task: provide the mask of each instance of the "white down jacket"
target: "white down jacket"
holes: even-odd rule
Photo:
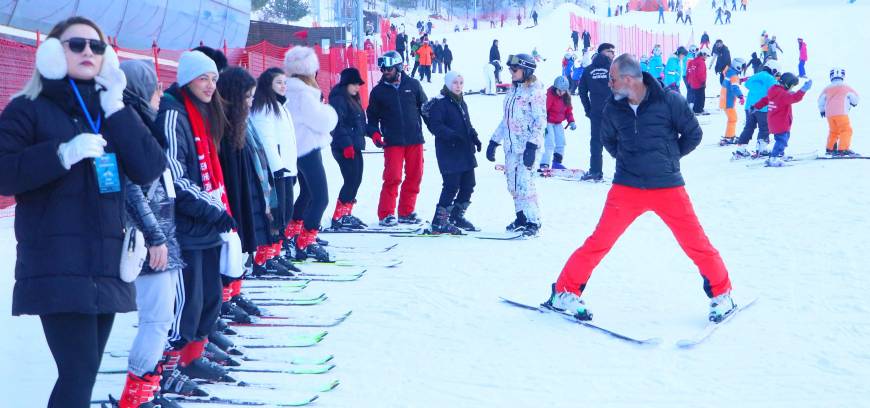
[[[297,176],[297,141],[292,117],[283,105],[279,105],[279,110],[276,114],[268,105],[259,111],[251,113],[251,121],[259,136],[264,148],[270,170],[274,172],[283,168],[288,170],[291,176]]]
[[[320,101],[321,91],[306,84],[296,77],[288,78],[285,106],[293,119],[297,145],[297,157],[302,157],[316,150],[328,147],[332,139],[330,132],[335,128],[338,119],[335,110],[329,105]]]

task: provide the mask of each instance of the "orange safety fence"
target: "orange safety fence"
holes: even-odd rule
[[[365,91],[360,93],[364,107],[367,107],[369,92],[380,80],[381,74],[374,62],[380,50],[363,50],[337,45],[324,50],[316,44],[313,48],[318,56],[321,68],[316,79],[325,97],[339,81],[339,75],[342,70],[349,67],[357,68],[366,84]],[[33,73],[36,47],[0,38],[0,72],[3,72],[3,79],[0,83],[0,110],[4,109],[13,94],[17,93],[25,84]],[[230,64],[245,67],[255,78],[270,67],[283,67],[283,55],[291,47],[282,47],[265,42],[243,48],[223,49]],[[150,50],[130,49],[114,46],[122,59],[148,59],[156,63],[159,80],[167,87],[176,80],[176,63],[183,50],[162,50],[155,44]],[[10,217],[14,216],[14,198],[0,196],[0,218]],[[384,43],[384,49],[392,49],[393,44]],[[389,21],[386,26],[389,31]]]
[[[596,45],[607,41],[615,45],[618,53],[629,53],[637,56],[650,55],[654,46],[658,43],[662,48],[662,54],[666,56],[676,51],[679,46],[686,46],[692,40],[691,36],[683,36],[679,32],[672,34],[651,30],[643,29],[636,26],[627,26],[604,22],[598,19],[580,16],[570,13],[570,29],[578,32],[589,31],[592,44]]]

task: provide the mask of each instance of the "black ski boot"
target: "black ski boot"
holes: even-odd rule
[[[232,341],[222,333],[216,330],[209,334],[209,343],[212,343],[219,347],[222,350],[230,355],[242,356],[244,353],[236,347]]]
[[[603,178],[603,173],[599,173],[595,172],[597,173],[587,173],[582,176],[581,176],[580,180],[582,181],[601,182]]]
[[[251,323],[254,321],[251,317],[247,312],[237,305],[230,301],[226,302],[223,302],[221,306],[220,317],[233,321],[237,323]]]
[[[179,367],[180,372],[192,378],[218,382],[236,382],[236,380],[229,376],[226,369],[220,365],[202,357],[192,360],[186,367]]]
[[[255,276],[269,275],[280,276],[295,276],[286,267],[281,264],[274,258],[266,261],[265,265],[258,265],[255,263],[253,267],[252,274]]]
[[[207,343],[205,347],[203,352],[203,356],[209,360],[223,366],[236,367],[241,365],[241,363],[233,358],[228,354],[222,350],[217,346],[211,343]]]
[[[310,258],[317,262],[332,262],[333,260],[330,254],[324,247],[316,243],[314,243],[309,245],[304,249],[297,250],[297,260],[304,260]]]
[[[230,302],[231,302],[243,310],[250,315],[255,316],[262,316],[262,312],[259,308],[254,302],[247,298],[243,294],[239,294],[230,298]]]
[[[296,272],[301,272],[301,270],[292,263],[291,258],[284,256],[278,256],[273,258],[276,262],[287,269],[292,274]]]
[[[235,330],[230,327],[224,319],[218,319],[217,325],[216,326],[216,330],[226,335],[236,335],[238,334]]]
[[[422,220],[418,218],[417,214],[413,212],[405,216],[399,216],[397,220],[398,224],[418,224],[422,223]]]
[[[516,219],[506,227],[506,232],[511,232],[522,231],[524,226],[527,222],[526,218],[523,212],[519,211],[520,212],[516,212]]]
[[[464,216],[467,209],[471,202],[465,202],[463,203],[455,203],[450,213],[450,222],[454,224],[457,227],[466,231],[478,231],[473,224],[468,221]]]
[[[463,234],[461,230],[450,222],[450,209],[437,205],[435,215],[431,224],[431,234],[442,234],[461,235]]]
[[[162,374],[160,383],[161,393],[166,394],[173,394],[185,396],[191,396],[202,397],[210,395],[200,387],[186,375],[181,372],[178,368],[178,362],[180,358],[180,352],[176,351],[166,351],[159,363]]]

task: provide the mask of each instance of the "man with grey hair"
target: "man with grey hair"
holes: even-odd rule
[[[604,106],[601,128],[601,136],[604,147],[616,160],[616,169],[612,187],[608,194],[600,220],[593,233],[569,258],[552,290],[551,296],[544,306],[573,316],[581,320],[591,320],[592,315],[581,298],[593,270],[632,222],[646,211],[654,211],[671,230],[680,246],[698,267],[703,278],[705,292],[711,299],[709,320],[719,323],[736,308],[730,296],[731,285],[726,268],[718,252],[711,244],[698,220],[686,191],[680,171],[680,159],[698,146],[702,137],[702,131],[695,117],[680,94],[663,90],[658,81],[649,74],[641,71],[638,61],[628,54],[623,54],[612,62],[609,77],[613,94]]]

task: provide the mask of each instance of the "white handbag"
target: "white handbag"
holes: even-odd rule
[[[139,275],[144,265],[147,255],[147,249],[145,243],[144,235],[135,226],[129,226],[126,230],[122,246],[122,250],[120,264],[120,277],[122,281],[129,283],[133,282]],[[151,186],[146,196],[146,202],[150,201],[160,180],[156,180]]]
[[[244,272],[244,262],[242,259],[242,251],[240,238],[236,232],[230,231],[231,232],[220,234],[224,241],[221,249],[220,268],[220,273],[230,278],[236,279],[242,276]]]

